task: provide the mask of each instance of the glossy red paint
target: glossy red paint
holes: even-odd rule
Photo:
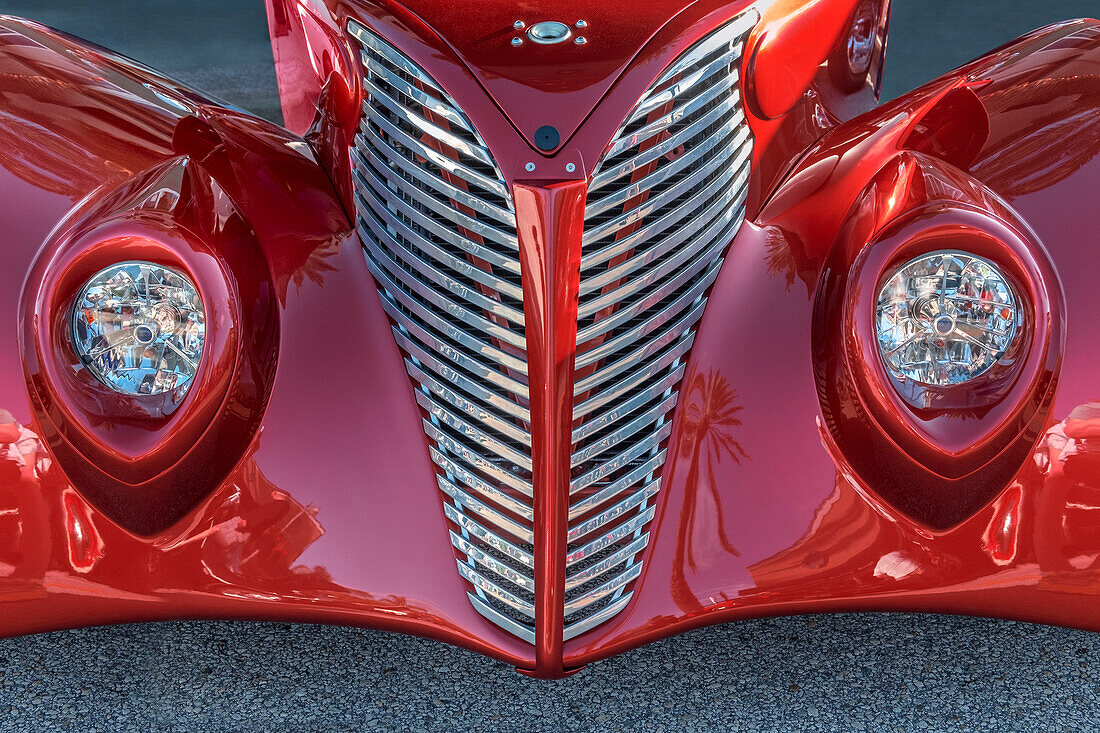
[[[873,112],[888,15],[879,7],[872,54],[856,82],[842,74],[851,33],[866,41],[865,7],[854,0],[783,1],[767,6],[743,56],[749,121],[756,142],[747,214],[713,289],[687,365],[642,574],[623,613],[565,643],[561,627],[578,276],[586,181],[626,112],[674,57],[750,4],[713,0],[646,7],[635,17],[618,3],[540,9],[538,19],[587,20],[586,43],[559,57],[529,43],[513,48],[513,6],[489,2],[477,24],[457,4],[268,0],[288,132],[204,99],[153,72],[32,23],[0,21],[0,136],[21,143],[0,146],[0,202],[23,215],[8,218],[0,292],[0,405],[41,438],[43,462],[0,459],[0,633],[15,634],[93,624],[168,618],[281,619],[358,625],[418,634],[467,647],[543,677],[560,676],[598,659],[695,626],[756,616],[840,610],[911,610],[981,614],[1099,629],[1100,455],[1095,369],[1100,330],[1094,319],[1097,214],[1087,197],[1100,186],[1100,25],[1081,21],[1038,31]],[[521,642],[476,614],[457,572],[416,402],[353,227],[349,153],[362,101],[361,68],[345,32],[351,17],[391,41],[461,101],[513,189],[523,270],[536,482],[536,644]],[[1002,263],[1028,303],[1028,332],[1015,361],[980,391],[900,394],[868,346],[867,301],[893,263],[948,242],[980,250]],[[173,263],[194,276],[216,321],[205,371],[187,401],[139,412],[74,372],[62,317],[71,294],[113,251]],[[548,157],[528,144],[536,122],[560,127],[562,148]],[[549,59],[568,72],[548,78]]]
[[[566,541],[570,470],[574,364],[580,264],[586,185],[582,180],[539,185],[516,183],[514,193],[525,298],[525,314],[531,399],[535,500],[535,525],[542,531],[535,536],[536,606],[536,674],[546,677],[562,676],[565,672],[562,666]]]

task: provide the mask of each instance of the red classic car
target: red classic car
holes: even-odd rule
[[[286,130],[113,53],[27,20],[0,18],[0,208],[4,218],[0,300],[0,634],[12,635],[85,625],[178,618],[282,619],[391,629],[462,645],[541,677],[564,676],[595,660],[701,625],[767,615],[846,610],[911,610],[996,616],[1100,630],[1100,204],[1100,22],[1079,19],[1039,30],[879,107],[890,0],[708,0],[636,3],[397,0],[267,0]]]

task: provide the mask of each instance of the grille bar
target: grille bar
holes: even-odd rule
[[[470,603],[482,616],[520,638],[535,643],[534,498],[531,421],[523,295],[515,207],[506,179],[469,117],[429,73],[384,40],[353,20],[348,30],[360,45],[366,95],[359,131],[352,149],[358,228],[367,260],[415,391],[460,574],[467,582]],[[740,58],[744,40],[758,16],[750,10],[700,41],[674,61],[640,98],[606,148],[589,184],[581,252],[568,521],[565,556],[564,639],[571,639],[613,617],[629,604],[647,544],[680,385],[709,289],[743,217],[753,143],[740,102]]]
[[[471,604],[486,618],[519,637],[534,643],[534,525],[530,412],[523,302],[514,205],[506,181],[489,150],[464,112],[426,71],[361,25],[351,21],[349,31],[361,44],[367,98],[352,154],[359,232],[369,264],[424,416],[424,426],[460,575],[469,583]]]
[[[565,638],[572,638],[612,617],[626,606],[642,569],[641,554],[647,545],[671,423],[694,334],[725,251],[742,223],[753,142],[740,104],[739,68],[744,39],[758,17],[752,10],[730,22],[682,54],[642,96],[604,152],[591,181],[585,211],[574,388],[572,470],[566,563]]]

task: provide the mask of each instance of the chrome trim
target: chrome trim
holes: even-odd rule
[[[582,252],[575,368],[570,494],[566,556],[565,639],[573,638],[619,613],[630,602],[632,585],[640,575],[665,459],[680,387],[708,291],[717,276],[725,251],[742,223],[753,143],[740,102],[740,57],[745,37],[759,16],[750,10],[687,50],[664,71],[627,116],[598,163],[588,190]]]
[[[371,204],[382,205],[373,189],[367,189],[372,198],[369,202],[358,190],[356,194],[356,201],[361,207],[358,221],[365,224],[375,236],[384,241],[396,234],[458,275],[465,277],[500,293],[518,300],[522,300],[522,292],[520,288],[507,281],[481,269],[466,261],[459,259],[410,229],[402,222],[385,210],[380,211],[372,209],[367,214],[362,211],[362,207],[371,208]],[[380,225],[385,225],[382,231],[377,230]],[[389,229],[396,230],[392,234]]]
[[[570,591],[582,585],[591,581],[642,551],[647,546],[650,535],[646,533],[618,551],[597,563],[589,566],[584,570],[569,577],[565,586],[566,591]]]
[[[603,535],[592,540],[578,549],[569,551],[566,558],[568,573],[568,567],[575,564],[641,529],[652,519],[655,512],[655,506],[650,506],[642,513],[637,515],[627,522],[617,526]]]
[[[479,213],[485,214],[510,227],[515,227],[515,214],[509,209],[500,207],[485,199],[473,195],[467,190],[459,188],[442,178],[428,173],[416,163],[410,161],[368,126],[361,129],[362,137],[357,137],[352,149],[361,155],[366,149],[375,154],[381,153],[386,159],[386,164],[392,169],[398,168],[417,182],[434,190],[446,197],[455,199],[457,202],[473,208]],[[364,142],[369,142],[374,147],[364,148]]]
[[[530,644],[535,645],[535,638],[534,627],[518,623],[509,617],[502,614],[475,594],[468,592],[468,597],[473,607],[483,616],[502,628]]]
[[[461,113],[432,96],[413,86],[396,74],[392,72],[383,64],[376,63],[368,53],[361,53],[361,60],[372,72],[382,77],[386,83],[433,113],[446,119],[449,123],[458,125],[469,132],[474,132],[473,128]],[[368,82],[371,88],[377,88],[373,82]]]
[[[534,605],[516,596],[480,574],[471,566],[459,561],[457,566],[461,575],[477,589],[505,604],[534,621],[535,615]]]
[[[469,118],[427,72],[363,26],[351,20],[348,31],[360,42],[366,95],[358,135],[349,154],[353,165],[357,222],[367,264],[377,284],[381,303],[392,322],[395,342],[402,351],[423,421],[459,574],[469,583],[469,601],[484,618],[526,641],[534,643],[534,520],[529,396],[523,304],[514,203],[503,174]]]
[[[567,641],[603,623],[621,612],[626,606],[632,597],[633,593],[629,592],[618,598],[615,602],[594,614],[565,627],[563,635],[563,641]]]
[[[635,563],[624,572],[612,578],[597,588],[580,595],[565,604],[565,613],[567,617],[586,607],[619,590],[639,576],[642,568],[641,563]]]
[[[534,569],[534,558],[532,554],[516,546],[475,522],[450,504],[444,504],[445,516],[466,532],[502,553],[530,568]]]
[[[361,165],[356,168],[355,175],[361,177],[364,170],[368,171],[375,177],[376,182],[391,190],[385,191],[375,188],[382,195],[388,195],[390,192],[407,195],[421,205],[433,211],[436,215],[452,219],[466,229],[477,235],[509,248],[515,248],[517,244],[515,236],[465,214],[449,203],[445,205],[418,186],[412,185],[381,162],[376,153],[371,152],[366,166]],[[362,160],[362,153],[354,147],[352,152]]]
[[[359,132],[351,150],[359,230],[366,260],[415,389],[459,572],[467,582],[470,603],[485,619],[531,644],[535,641],[533,461],[525,328],[515,205],[499,165],[463,110],[423,68],[362,25],[350,20],[349,33],[360,42],[366,96]],[[710,286],[742,221],[753,143],[741,105],[740,59],[745,38],[760,16],[751,9],[703,39],[673,61],[634,105],[601,156],[588,187],[581,258],[567,539],[563,637],[570,640],[621,612],[631,600],[647,546],[680,387]]]
[[[348,31],[365,47],[376,52],[396,68],[407,73],[436,91],[442,94],[443,90],[429,75],[389,43],[371,32],[364,26],[351,20],[348,24]]]
[[[598,515],[578,525],[571,527],[568,533],[567,540],[573,542],[593,532],[617,518],[625,515],[630,511],[639,507],[655,495],[659,489],[659,480],[645,485],[637,492],[605,510]]]

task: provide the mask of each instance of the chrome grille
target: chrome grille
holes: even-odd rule
[[[348,30],[359,41],[367,96],[353,151],[358,226],[367,258],[425,416],[423,426],[429,442],[460,573],[470,584],[469,599],[480,613],[517,636],[534,644],[533,486],[525,330],[515,214],[511,193],[492,155],[461,108],[420,66],[354,20]]]
[[[602,155],[589,186],[582,251],[573,423],[573,444],[566,574],[565,639],[572,638],[615,615],[630,601],[632,583],[641,572],[641,553],[648,541],[674,407],[698,320],[726,249],[743,221],[753,142],[742,111],[739,74],[743,42],[759,16],[749,10],[683,53],[642,96]]]

